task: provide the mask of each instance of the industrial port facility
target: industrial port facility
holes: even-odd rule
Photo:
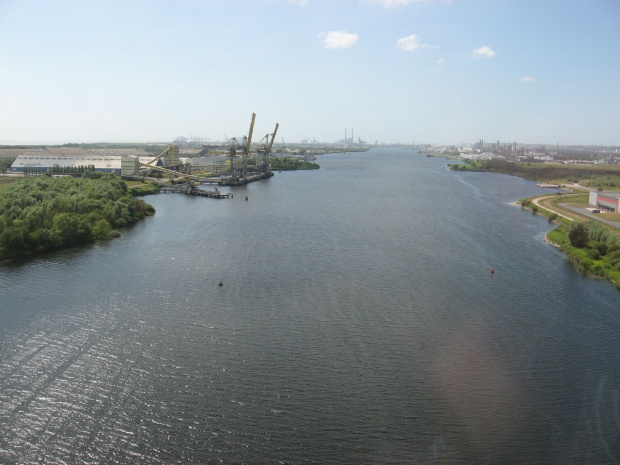
[[[10,169],[28,175],[78,172],[80,168],[112,173],[128,178],[155,176],[167,176],[172,179],[181,178],[194,182],[224,185],[239,185],[273,176],[269,160],[279,125],[277,122],[273,133],[267,134],[256,143],[252,144],[256,114],[253,112],[248,134],[241,137],[232,137],[219,146],[203,146],[193,159],[180,157],[179,144],[171,144],[155,157],[140,149],[84,149],[77,147],[32,148],[17,156]],[[211,197],[221,198],[217,195],[207,195]],[[201,163],[193,164],[198,159]]]

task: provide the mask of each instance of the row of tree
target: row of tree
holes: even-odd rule
[[[0,158],[0,173],[5,173],[12,165],[15,160],[15,157],[2,157],[4,158]]]
[[[301,160],[295,158],[289,157],[270,157],[269,162],[271,166],[271,169],[276,171],[283,170],[302,170],[319,169],[320,167],[317,163]]]
[[[116,228],[126,227],[155,212],[153,207],[133,197],[124,181],[111,174],[104,174],[100,179],[64,177],[54,178],[46,176],[28,177],[0,188],[0,260],[32,253],[43,252],[85,243],[118,235]]]
[[[449,164],[448,166],[453,170],[485,171],[500,172],[538,181],[545,181],[566,179],[572,182],[588,181],[590,185],[602,188],[617,187],[620,176],[620,171],[616,165],[600,165],[595,166],[583,165],[567,165],[540,163],[517,163],[497,158],[477,162],[471,159],[465,164]]]
[[[101,177],[100,172],[96,172],[94,165],[64,166],[56,164],[49,168],[37,167],[24,167],[23,172],[24,176],[41,175],[41,174],[50,175],[69,175],[89,173],[91,178]]]

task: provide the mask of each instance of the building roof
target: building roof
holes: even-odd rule
[[[96,170],[121,170],[121,155],[94,155],[90,154],[86,155],[50,154],[44,149],[34,149],[40,152],[30,151],[29,153],[18,156],[10,168],[17,170],[22,170],[25,168],[51,168],[56,165],[64,167],[94,166]],[[129,155],[139,159],[140,163],[148,163],[155,157],[138,157],[134,155]],[[164,163],[159,159],[156,164],[158,167]]]
[[[615,199],[620,199],[620,192],[596,192],[597,196],[600,196]]]

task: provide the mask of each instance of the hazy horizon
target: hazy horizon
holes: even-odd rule
[[[261,138],[280,124],[276,142],[299,142],[306,138],[332,144],[352,134],[372,144],[419,143],[458,145],[484,140],[549,145],[620,146],[620,2],[612,0],[574,1],[355,0],[331,2],[317,0],[149,1],[4,0],[0,6],[0,145],[53,145],[69,143],[143,143],[171,141],[178,136],[208,138],[215,141],[247,134],[252,112],[257,114],[253,137]]]

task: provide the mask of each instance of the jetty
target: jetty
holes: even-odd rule
[[[216,181],[219,185],[230,186],[238,186],[243,185],[259,180],[268,178],[274,176],[273,172],[269,171],[268,172],[256,173],[249,174],[243,177],[237,177],[233,178],[229,177],[225,178],[220,178]]]
[[[160,193],[179,193],[189,195],[222,199],[231,197],[229,193],[223,193],[217,190],[217,188],[214,190],[208,190],[200,189],[192,183],[185,183],[183,184],[179,184],[167,186],[160,187]]]

